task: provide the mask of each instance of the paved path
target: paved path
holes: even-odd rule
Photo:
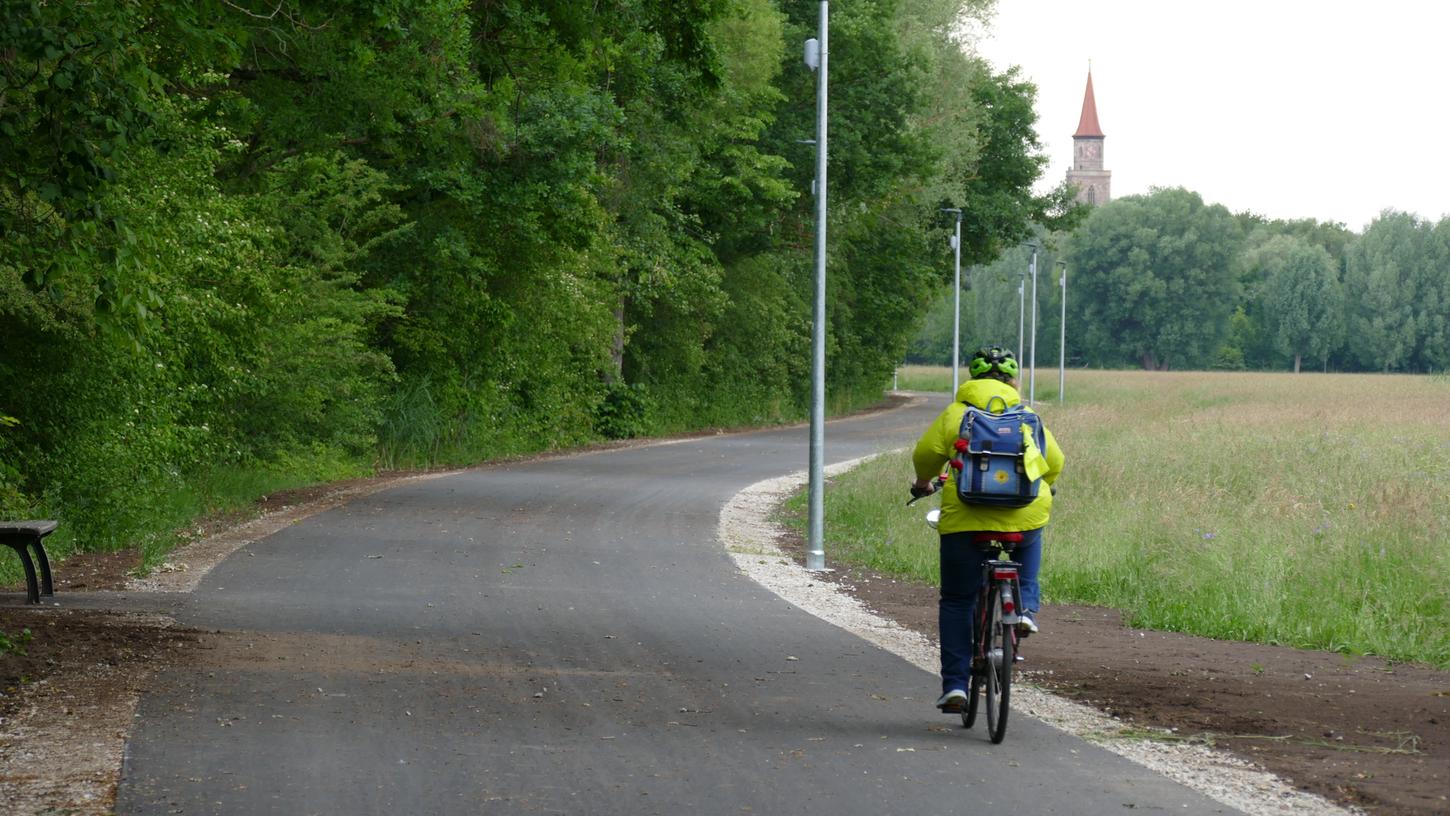
[[[163,675],[145,698],[127,753],[118,803],[119,813],[347,814],[554,813],[579,814],[1023,814],[1226,813],[1228,809],[1115,756],[1023,717],[1014,717],[1006,745],[997,746],[931,709],[937,678],[787,604],[736,572],[715,536],[718,511],[729,497],[752,482],[804,468],[808,431],[793,429],[709,438],[477,470],[393,489],[318,515],[237,552],[209,575],[179,615],[183,623],[223,631],[201,662]],[[827,437],[829,462],[908,443],[940,406],[923,405],[830,424]]]

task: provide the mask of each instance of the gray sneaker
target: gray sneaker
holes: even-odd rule
[[[951,714],[959,714],[964,710],[968,701],[966,692],[960,689],[952,689],[941,696],[935,705],[942,713]]]
[[[1039,629],[1031,615],[1025,612],[1020,614],[1016,626],[1019,632],[1032,633],[1038,633]]]

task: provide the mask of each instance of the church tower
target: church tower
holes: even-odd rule
[[[1074,139],[1074,154],[1072,167],[1067,174],[1067,182],[1077,188],[1076,200],[1094,206],[1106,203],[1110,200],[1110,182],[1111,172],[1104,169],[1103,149],[1105,137],[1098,122],[1091,71],[1089,70],[1080,120]]]

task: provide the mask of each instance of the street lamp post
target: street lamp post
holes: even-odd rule
[[[1063,261],[1056,261],[1060,274],[1060,295],[1061,305],[1059,370],[1059,404],[1064,403],[1065,383],[1065,345],[1067,274],[1067,264]]]
[[[951,241],[954,254],[954,280],[952,354],[952,394],[954,399],[959,387],[960,335],[960,294],[961,290],[960,253],[962,212],[960,208],[942,208],[942,212],[955,213],[955,231]]]
[[[1019,339],[1016,358],[1019,362],[1023,359],[1023,353],[1025,321],[1025,279],[1026,273],[1024,272],[1019,282],[1018,292],[1019,298]]]
[[[812,340],[812,404],[810,428],[808,511],[808,542],[805,567],[809,570],[824,570],[823,528],[825,384],[826,255],[827,173],[827,132],[828,0],[821,0],[819,7],[819,42],[807,41],[805,51],[806,63],[817,75],[816,170],[814,188],[816,208],[815,227],[815,283]]]
[[[1037,278],[1037,262],[1038,246],[1032,245],[1031,271],[1032,287],[1031,293],[1032,303],[1031,337],[1029,357],[1030,374],[1029,379],[1029,404],[1035,407],[1035,353],[1038,313]]]

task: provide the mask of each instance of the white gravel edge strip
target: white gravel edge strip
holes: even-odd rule
[[[1092,708],[1027,685],[1017,685],[1013,691],[1013,709],[1122,756],[1250,816],[1361,816],[1362,811],[1350,810],[1305,792],[1235,756],[1203,746],[1139,738],[1128,733],[1122,723]],[[859,636],[936,676],[939,668],[936,644],[930,639],[879,616],[829,582],[821,581],[782,552],[775,543],[782,531],[771,519],[778,505],[808,480],[803,471],[753,484],[734,496],[720,512],[718,537],[740,571],[795,606]],[[826,468],[827,476],[843,472],[873,457],[862,457]]]
[[[335,490],[302,504],[282,508],[173,550],[171,559],[161,565],[152,574],[128,580],[124,592],[166,592],[189,593],[195,590],[208,573],[236,551],[314,515],[344,505],[351,501],[411,482],[424,481],[455,475],[464,471],[454,470],[395,477]]]

